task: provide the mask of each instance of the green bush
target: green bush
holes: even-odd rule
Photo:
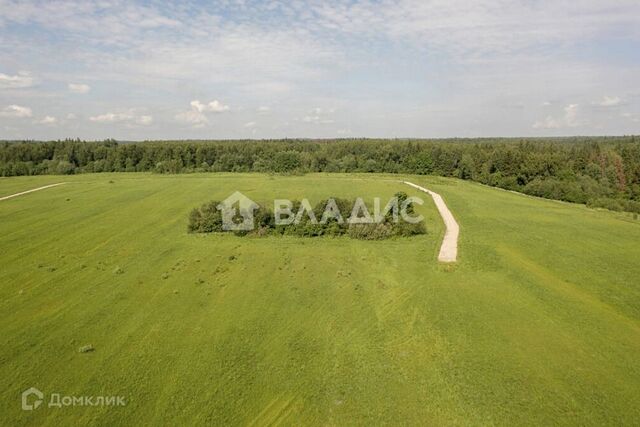
[[[75,165],[67,161],[62,160],[58,162],[55,169],[55,173],[61,175],[69,175],[74,173],[76,169]]]
[[[398,234],[395,234],[393,225],[382,222],[384,223],[372,224],[351,224],[348,228],[348,236],[352,238],[364,240],[379,240],[387,238]]]
[[[335,236],[347,235],[352,238],[367,240],[377,240],[397,236],[403,237],[426,233],[426,229],[423,223],[415,224],[406,223],[400,218],[398,223],[392,222],[392,213],[388,213],[381,223],[369,224],[351,224],[347,221],[351,215],[355,201],[337,198],[331,198],[320,201],[312,210],[317,222],[313,223],[306,212],[298,224],[280,225],[276,226],[274,212],[264,207],[260,207],[254,211],[254,228],[250,231],[234,231],[237,236],[253,235],[257,236],[274,235],[288,235],[302,237]],[[222,225],[222,214],[217,208],[219,202],[213,201],[192,210],[189,215],[188,228],[189,233],[207,233],[223,231]],[[325,222],[321,223],[325,209],[330,200],[333,200],[343,220],[329,216]],[[292,201],[292,211],[294,215],[301,209],[301,201]],[[409,197],[405,193],[401,192],[396,194],[401,203]],[[413,214],[413,206],[409,205],[407,211]]]
[[[199,208],[194,209],[191,211],[189,216],[188,231],[192,233],[202,233],[219,232],[223,231],[222,226],[222,214],[217,208],[219,202],[213,201],[203,205]]]

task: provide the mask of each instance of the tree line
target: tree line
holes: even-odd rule
[[[430,140],[396,139],[287,140],[179,141],[153,141],[122,143],[112,140],[92,142],[71,139],[45,142],[20,141],[0,143],[0,176],[108,172],[139,172],[172,173],[207,172],[261,172],[272,173],[349,172],[409,174],[425,174],[460,178],[536,196],[640,213],[640,139],[634,136],[623,137],[595,137],[508,139],[452,139]]]

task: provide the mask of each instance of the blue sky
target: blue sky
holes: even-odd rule
[[[30,138],[143,139],[195,138],[524,136],[640,134],[640,4],[637,0],[511,1],[412,0],[239,1],[229,0],[209,2],[57,1],[38,2],[0,0],[0,139]]]

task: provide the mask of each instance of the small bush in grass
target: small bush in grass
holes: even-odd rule
[[[393,235],[393,228],[390,224],[382,223],[377,224],[353,224],[349,226],[347,235],[353,238],[363,240],[378,240],[387,238]]]
[[[213,201],[203,205],[199,208],[193,209],[190,214],[189,217],[188,231],[192,233],[202,233],[219,232],[223,231],[222,226],[222,214],[217,208],[219,202]]]
[[[417,235],[426,233],[426,229],[423,222],[418,223],[414,224],[402,221],[401,221],[394,225],[393,230],[393,235],[405,237]]]

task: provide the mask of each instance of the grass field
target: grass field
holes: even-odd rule
[[[501,425],[632,425],[640,420],[640,222],[624,215],[592,210],[580,206],[531,198],[462,181],[425,177],[358,175],[315,175],[284,177],[232,174],[159,176],[146,174],[104,174],[63,177],[47,176],[0,179],[0,196],[66,180],[68,184],[0,202],[0,421],[2,425],[61,424],[130,425],[246,425],[496,424]],[[344,238],[238,237],[231,235],[189,235],[186,230],[188,212],[205,201],[224,198],[237,189],[260,203],[276,198],[389,197],[397,191],[427,197],[396,181],[402,177],[441,193],[461,227],[459,262],[450,267],[436,262],[444,227],[431,200],[418,210],[426,217],[428,235],[372,242]],[[47,394],[126,396],[125,407],[75,407],[20,410],[20,394],[33,385]],[[95,346],[94,353],[77,352],[86,343]]]

